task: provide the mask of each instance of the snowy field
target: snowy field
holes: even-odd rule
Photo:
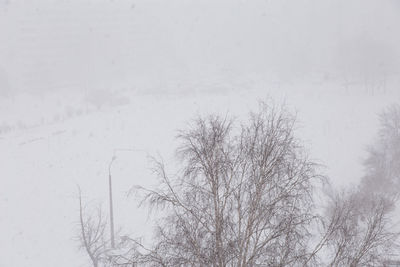
[[[400,7],[397,1],[316,1],[273,1],[209,0],[189,1],[175,0],[99,1],[83,0],[34,1],[0,0],[0,159],[1,165],[0,188],[0,267],[48,266],[55,267],[88,267],[87,256],[79,250],[76,238],[79,212],[77,186],[81,187],[85,201],[102,204],[107,211],[108,166],[114,154],[117,158],[112,167],[116,227],[135,237],[148,236],[153,223],[145,210],[137,208],[138,200],[127,192],[135,185],[152,185],[156,183],[148,156],[160,156],[173,165],[177,131],[186,127],[195,116],[214,113],[241,118],[257,108],[258,102],[272,100],[277,104],[284,103],[297,115],[297,136],[302,139],[312,158],[322,165],[321,170],[337,186],[356,184],[363,175],[362,163],[368,145],[373,143],[379,126],[378,113],[391,104],[400,103],[399,17]]]
[[[108,166],[115,149],[134,149],[139,151],[116,151],[117,159],[113,165],[112,174],[114,179],[115,217],[117,226],[134,236],[143,236],[152,229],[146,212],[137,209],[138,200],[132,196],[126,194],[133,185],[150,185],[156,183],[149,169],[151,166],[147,156],[160,154],[167,161],[173,162],[173,151],[176,146],[175,138],[178,129],[182,129],[195,115],[214,113],[229,114],[240,118],[257,106],[257,101],[270,98],[283,99],[298,113],[298,132],[314,159],[325,166],[323,170],[336,185],[346,185],[357,182],[362,175],[362,163],[366,146],[372,142],[378,126],[377,113],[400,97],[400,93],[388,93],[384,95],[373,95],[337,93],[308,90],[304,93],[254,89],[250,90],[219,93],[199,93],[188,96],[177,93],[152,95],[130,94],[128,104],[96,108],[89,106],[90,111],[58,121],[11,131],[1,135],[0,145],[2,168],[2,175],[0,191],[0,205],[3,215],[0,219],[2,253],[9,256],[1,258],[0,266],[85,266],[86,256],[77,251],[77,243],[74,239],[78,217],[77,184],[81,185],[86,201],[102,202],[107,209],[107,184]],[[49,115],[53,109],[54,97],[31,97],[28,103],[41,103],[33,107],[32,113]],[[2,110],[5,117],[14,115],[14,109]],[[26,98],[22,96],[16,96],[13,103],[17,105]]]

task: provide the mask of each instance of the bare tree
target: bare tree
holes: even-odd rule
[[[143,258],[143,256],[140,252],[141,245],[139,241],[134,239],[127,235],[118,236],[117,243],[115,249],[108,253],[108,260],[106,266],[115,267],[130,267],[141,266]]]
[[[82,196],[79,188],[79,231],[78,238],[81,248],[85,250],[90,259],[92,263],[93,267],[99,267],[101,262],[106,260],[107,257],[106,254],[109,248],[107,248],[107,244],[110,240],[107,238],[106,229],[107,223],[106,219],[103,214],[101,207],[97,207],[94,214],[87,209],[82,203]]]
[[[128,238],[126,254],[121,253],[113,256],[115,266],[126,264],[149,266],[300,266],[369,266],[384,265],[394,259],[399,234],[395,230],[391,215],[394,207],[395,195],[364,190],[365,179],[359,187],[325,195],[325,214],[315,207],[315,184],[326,179],[317,173],[317,165],[309,159],[306,152],[294,135],[295,119],[285,108],[261,104],[261,109],[255,113],[251,113],[246,121],[238,125],[232,120],[225,117],[211,116],[195,120],[188,130],[180,132],[178,137],[181,143],[177,150],[180,168],[174,175],[168,173],[162,160],[154,159],[154,170],[160,180],[160,185],[157,189],[139,188],[144,195],[142,204],[147,203],[153,208],[165,208],[166,215],[158,223],[154,245],[148,248],[138,241]],[[392,133],[390,140],[397,140],[397,135]],[[395,168],[392,174],[398,174]]]
[[[319,241],[311,255],[315,257],[322,254],[326,265],[333,266],[382,266],[386,262],[391,261],[400,255],[395,253],[398,248],[399,229],[392,220],[400,186],[400,107],[395,105],[388,108],[380,115],[381,125],[377,142],[368,149],[369,154],[367,159],[364,163],[366,173],[361,180],[360,185],[356,188],[328,194],[329,198],[325,216],[320,217],[321,229]]]
[[[368,192],[379,192],[395,196],[399,194],[400,190],[400,105],[393,105],[380,114],[380,129],[378,137],[374,145],[370,146],[368,152],[368,156],[364,163],[366,174],[363,178],[361,184],[361,190]]]
[[[390,213],[393,209],[393,202],[388,200],[387,196],[377,195],[367,195],[355,190],[349,190],[333,194],[325,219],[324,245],[326,245],[325,257],[330,266],[382,266],[384,262],[391,258],[398,248],[397,241],[399,234],[394,230],[394,226],[391,220]]]
[[[387,260],[391,260],[398,246],[398,232],[392,219],[392,214],[397,200],[400,181],[400,107],[395,105],[390,107],[380,115],[381,125],[378,139],[375,145],[370,147],[368,157],[364,164],[366,173],[357,188],[329,194],[327,212],[320,220],[322,226],[321,237],[313,255],[318,255],[321,251],[329,266],[382,266]]]
[[[310,238],[309,225],[316,218],[313,214],[313,180],[319,177],[315,171],[316,165],[308,159],[307,154],[294,135],[295,119],[284,107],[271,107],[262,103],[259,112],[251,113],[246,122],[236,126],[233,120],[216,116],[197,119],[189,130],[180,132],[181,145],[176,152],[182,164],[181,169],[172,179],[168,174],[162,161],[156,161],[155,170],[161,180],[161,187],[153,190],[140,188],[146,192],[146,202],[155,207],[168,207],[169,214],[159,223],[157,230],[157,242],[145,258],[152,266],[293,266],[305,263],[310,257],[307,247]]]

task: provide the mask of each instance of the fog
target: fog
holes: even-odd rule
[[[327,1],[306,0],[296,1],[206,1],[183,1],[179,0],[163,1],[2,1],[0,21],[1,40],[0,51],[0,77],[2,92],[26,91],[33,92],[108,89],[113,86],[139,90],[144,87],[161,88],[172,81],[183,84],[217,80],[227,82],[240,78],[255,77],[271,82],[310,80],[317,82],[332,80],[340,82],[362,82],[366,79],[398,81],[400,56],[398,26],[400,22],[398,1],[347,1],[343,0]]]
[[[108,167],[113,155],[118,155],[113,167],[116,228],[120,227],[133,236],[149,235],[154,224],[145,210],[137,208],[138,200],[126,194],[132,186],[155,184],[155,178],[146,155],[160,155],[168,162],[176,163],[174,152],[178,130],[187,127],[189,121],[198,115],[216,113],[241,119],[261,101],[284,102],[297,117],[296,131],[313,159],[322,166],[321,171],[337,186],[356,184],[364,174],[363,162],[368,147],[377,137],[379,126],[378,114],[391,104],[400,103],[400,2],[396,0],[251,0],[0,0],[0,160],[3,169],[0,178],[0,237],[0,267],[19,266],[90,266],[84,252],[79,251],[76,239],[79,210],[77,199],[77,184],[81,187],[84,201],[108,205],[107,192]]]

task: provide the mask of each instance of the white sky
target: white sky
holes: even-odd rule
[[[354,184],[363,174],[362,164],[366,146],[372,142],[378,127],[377,113],[390,104],[400,100],[400,1],[394,0],[190,0],[24,0],[0,0],[0,157],[2,168],[0,179],[0,249],[0,267],[21,266],[55,266],[60,267],[87,266],[85,255],[79,252],[73,239],[77,217],[76,184],[80,184],[87,199],[106,202],[107,165],[115,148],[141,148],[153,155],[159,153],[170,160],[176,143],[176,130],[196,115],[213,112],[228,113],[241,118],[260,101],[271,97],[278,102],[285,100],[290,108],[298,112],[299,127],[298,134],[304,141],[313,158],[325,165],[324,172],[338,185]],[[127,153],[120,156],[115,166],[115,196],[117,225],[124,227],[135,236],[147,232],[151,224],[135,207],[135,199],[125,197],[125,191],[134,184],[148,184],[153,181],[144,155]],[[6,126],[12,129],[4,134],[1,130]],[[104,104],[97,110],[95,104]]]
[[[0,8],[0,84],[3,90],[26,90],[31,91],[94,88],[116,86],[138,87],[163,85],[172,79],[181,81],[228,80],[249,75],[258,75],[270,80],[285,80],[302,79],[315,75],[331,77],[341,80],[348,79],[362,79],[366,76],[399,76],[400,38],[398,31],[400,24],[400,3],[395,0],[376,1],[366,0],[329,0],[325,1],[311,0],[282,1],[260,0],[249,1],[231,0],[167,0],[131,0],[109,1],[71,0],[43,1],[1,0]]]

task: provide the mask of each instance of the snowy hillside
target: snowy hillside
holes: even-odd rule
[[[345,0],[329,1],[307,0],[278,1],[206,0],[191,1],[175,0],[46,0],[40,1],[0,0],[0,160],[1,164],[0,189],[0,267],[40,266],[79,267],[88,266],[87,256],[79,250],[76,239],[78,215],[77,184],[81,187],[85,201],[103,204],[107,211],[107,192],[108,166],[114,154],[117,158],[112,168],[116,225],[133,236],[148,236],[153,223],[144,210],[137,208],[138,200],[126,194],[133,185],[150,185],[155,183],[148,157],[160,155],[168,162],[174,164],[175,135],[195,116],[209,113],[228,114],[239,118],[257,107],[258,101],[271,99],[277,103],[285,102],[298,118],[297,133],[315,161],[325,166],[322,171],[327,174],[335,185],[346,185],[357,182],[363,174],[362,162],[366,146],[371,143],[378,129],[378,113],[390,104],[400,102],[400,56],[398,31],[400,6],[397,1],[351,1]]]
[[[343,185],[356,182],[362,174],[361,161],[364,155],[364,149],[372,140],[378,126],[376,113],[399,97],[399,93],[369,96],[326,93],[310,90],[306,93],[262,90],[251,90],[227,92],[223,94],[201,93],[188,96],[177,94],[142,95],[136,94],[129,95],[130,103],[125,105],[101,108],[75,117],[30,128],[16,130],[1,136],[0,145],[3,174],[0,190],[2,216],[0,220],[2,240],[2,251],[9,256],[0,260],[1,266],[85,266],[85,256],[78,252],[74,237],[78,213],[76,184],[80,184],[86,200],[94,199],[107,205],[107,168],[115,149],[136,149],[141,151],[116,151],[117,159],[112,169],[115,191],[115,211],[117,224],[135,236],[141,236],[151,229],[146,213],[136,209],[137,199],[125,195],[134,184],[147,185],[154,183],[154,176],[150,173],[147,155],[162,155],[168,162],[173,160],[176,130],[185,127],[186,123],[197,114],[217,113],[241,116],[257,105],[257,100],[266,98],[283,99],[298,111],[299,133],[314,158],[327,166],[325,171],[336,184]],[[42,98],[38,114],[51,112],[53,99]],[[20,100],[18,96],[12,101]]]

